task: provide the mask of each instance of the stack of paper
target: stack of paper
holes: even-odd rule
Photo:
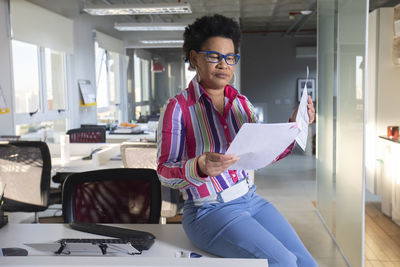
[[[307,103],[308,105],[308,96],[306,87],[305,85],[297,113],[296,122],[292,123],[264,124],[247,123],[243,124],[239,131],[232,142],[226,153],[235,155],[239,157],[239,161],[228,168],[232,170],[239,169],[244,169],[249,170],[262,168],[272,163],[278,156],[282,154],[289,145],[295,141],[305,151],[307,141],[309,121]],[[307,81],[309,72],[308,67],[307,68]]]
[[[299,133],[299,129],[297,128],[296,123],[266,124],[245,123],[241,128],[225,154],[233,154],[239,157],[239,161],[232,165],[229,169],[258,169],[266,166],[273,162],[295,139]]]

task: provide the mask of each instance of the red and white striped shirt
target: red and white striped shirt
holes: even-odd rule
[[[169,100],[159,120],[158,139],[158,166],[157,170],[159,178],[162,184],[171,188],[180,189],[183,193],[183,198],[190,200],[213,196],[227,188],[246,178],[247,174],[245,170],[227,170],[215,177],[200,177],[197,171],[197,161],[199,156],[206,152],[215,152],[224,154],[240,128],[245,123],[253,123],[257,122],[253,106],[245,96],[239,94],[237,90],[227,84],[225,88],[225,108],[222,116],[217,110],[212,103],[211,99],[194,78],[190,83],[188,88]],[[277,161],[291,153],[294,146],[294,142],[278,157]]]

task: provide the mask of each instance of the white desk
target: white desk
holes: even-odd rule
[[[118,160],[113,160],[112,158],[120,154],[120,144],[90,143],[84,143],[82,144],[74,143],[70,145],[70,156],[69,161],[65,162],[61,162],[59,144],[48,144],[50,151],[52,159],[52,172],[81,172],[95,170],[100,169],[115,168],[119,168],[123,167],[122,159]],[[102,150],[92,155],[92,160],[83,160],[82,158],[90,155],[91,151],[97,148],[101,148]]]
[[[268,265],[265,259],[241,259],[217,258],[194,247],[187,238],[183,230],[182,225],[174,224],[166,225],[142,224],[120,225],[118,226],[151,232],[156,236],[156,240],[150,250],[143,251],[142,255],[110,256],[56,256],[51,253],[41,252],[22,244],[29,243],[52,242],[62,238],[99,238],[99,236],[77,231],[70,229],[68,225],[60,224],[9,224],[0,229],[0,242],[3,247],[18,247],[28,249],[29,256],[25,257],[0,257],[0,266],[72,266],[76,265],[85,266],[177,266],[217,266],[242,267],[246,266],[256,267],[260,266],[267,267]],[[175,258],[175,253],[182,250],[196,252],[204,256],[201,258],[190,259],[182,258]]]
[[[121,143],[125,141],[139,142],[145,140],[149,142],[155,142],[155,132],[150,132],[145,131],[144,133],[140,134],[110,134],[107,130],[106,137],[106,142],[109,143]]]
[[[123,168],[122,160],[110,160],[104,164],[99,165],[94,159],[90,160],[82,160],[82,156],[74,156],[70,157],[70,161],[66,163],[62,163],[60,158],[56,157],[52,158],[52,172],[82,172],[96,170],[100,169],[119,168]]]

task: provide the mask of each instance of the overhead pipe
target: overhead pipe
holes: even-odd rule
[[[282,37],[284,37],[284,36],[289,34],[301,21],[305,15],[304,15],[300,13],[300,15],[297,19],[296,22],[293,23],[283,35],[282,33]],[[308,8],[306,9],[309,10],[313,10],[315,9],[314,6],[316,2],[316,0],[312,0],[312,1]]]
[[[279,33],[286,32],[286,30],[244,30],[246,31],[242,31],[242,33],[250,33],[248,34],[257,33]],[[302,29],[304,30],[300,30],[300,32],[316,32],[316,29]]]
[[[311,14],[307,16],[299,26],[296,31],[293,35],[296,35],[305,25],[316,13],[316,12],[314,9]]]

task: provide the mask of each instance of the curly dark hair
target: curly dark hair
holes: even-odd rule
[[[240,41],[241,37],[240,28],[238,23],[232,19],[218,14],[211,16],[204,16],[200,18],[196,19],[196,21],[190,25],[186,27],[183,35],[184,39],[183,49],[185,54],[185,61],[188,62],[190,58],[190,51],[192,50],[199,51],[204,43],[208,38],[215,37],[221,37],[228,38],[232,40],[234,45],[235,53],[239,52]]]

